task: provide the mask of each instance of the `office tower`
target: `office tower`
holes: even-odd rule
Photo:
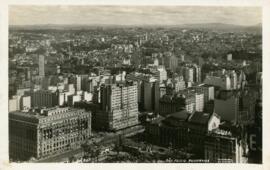
[[[232,91],[221,91],[219,95],[218,93],[216,100],[215,98],[214,107],[215,112],[219,114],[221,116],[223,120],[226,120],[235,124],[236,123],[238,122],[239,106],[239,97],[237,93]]]
[[[232,61],[232,54],[227,54],[227,61]]]
[[[82,82],[82,76],[80,75],[73,75],[69,77],[69,81],[68,79],[69,84],[74,84],[75,90],[77,91],[81,91],[82,84],[81,86]]]
[[[147,107],[149,111],[157,111],[158,109],[158,104],[157,104],[160,94],[160,89],[158,89],[159,85],[159,81],[155,78],[153,76],[134,72],[136,73],[128,74],[127,74],[126,78],[127,80],[136,81],[138,89],[138,100],[139,110],[141,111],[145,111],[146,109],[145,110],[145,105],[147,105],[146,108]],[[149,101],[148,102],[149,98],[153,98],[153,101]],[[154,85],[152,84],[155,82],[158,82]],[[148,93],[151,96],[147,96]],[[149,104],[149,102],[152,103],[154,104]]]
[[[87,83],[89,79],[89,75],[85,74],[79,76],[81,76],[81,90],[83,91],[87,91]]]
[[[165,81],[166,79],[167,81],[167,72],[164,66],[160,65],[156,70],[153,70],[154,76],[154,77],[160,81],[161,82]]]
[[[86,84],[85,87],[85,91],[90,92],[94,92],[94,87],[97,86],[98,82],[97,78],[95,77],[91,77],[87,80],[84,81],[86,81],[85,84]]]
[[[174,83],[175,88],[175,92],[178,92],[185,89],[186,87],[185,81],[181,80],[177,81]]]
[[[188,124],[187,120],[190,114],[185,111],[181,111],[179,112],[173,113],[166,116],[166,118],[164,117],[160,117],[158,118],[146,125],[145,134],[146,132],[146,140],[151,143],[157,145],[159,145],[167,147],[172,146],[175,148],[182,148],[187,146],[188,142],[188,136],[189,138],[188,131]]]
[[[67,99],[69,100],[67,100],[68,106],[74,106],[75,102],[78,102],[82,100],[82,96],[77,94],[73,94],[75,95],[69,95]]]
[[[25,110],[26,108],[26,110],[31,108],[31,96],[29,96],[25,95],[21,97],[20,102],[20,108],[21,110]]]
[[[193,83],[194,81],[194,69],[191,67],[184,67],[183,70],[183,74],[185,82],[189,82]]]
[[[137,84],[134,82],[121,82],[123,83],[111,84],[105,84],[101,85],[100,90],[100,105],[101,107],[99,111],[95,114],[93,116],[94,123],[93,126],[98,129],[102,129],[111,131],[115,131],[132,126],[138,124],[138,113],[137,90]]]
[[[84,91],[82,97],[84,101],[92,101],[93,97],[93,93],[89,93],[85,91],[85,93]]]
[[[45,65],[45,60],[44,55],[39,55],[39,75],[40,77],[44,77],[45,75],[45,66],[44,63]]]
[[[185,61],[185,57],[182,53],[180,56],[180,61],[181,63]]]
[[[207,75],[204,81],[204,83],[210,85],[219,87],[224,90],[230,90],[231,88],[231,80],[229,76],[227,75],[216,76],[214,75]]]
[[[214,86],[209,85],[205,84],[202,84],[198,85],[196,88],[195,86],[196,92],[200,92],[204,93],[204,103],[206,103],[211,100],[214,100]]]
[[[158,58],[155,58],[154,60],[154,64],[155,66],[159,66],[159,62]]]
[[[58,106],[62,106],[68,101],[64,98],[66,98],[66,96],[65,92],[57,92],[58,100]]]
[[[178,67],[178,58],[174,55],[170,53],[166,55],[165,53],[165,58],[164,63],[165,67],[169,69],[174,72],[175,72],[177,67]]]
[[[50,84],[50,80],[48,76],[44,77],[41,81],[42,84],[41,85],[42,89],[47,90]]]
[[[241,71],[238,77],[237,82],[238,80],[237,84],[237,88],[240,89],[241,88],[242,89],[246,86],[247,82],[245,73],[243,73],[245,72],[241,70]]]
[[[58,97],[56,92],[52,92],[48,90],[39,90],[37,91],[31,91],[27,93],[27,94],[31,96],[31,106],[34,107],[39,107],[37,108],[46,107],[53,107],[57,105],[58,105]]]
[[[64,86],[65,91],[70,92],[72,94],[76,93],[75,92],[75,89],[74,84],[65,84],[65,88]]]
[[[202,112],[204,109],[204,93],[202,92],[198,93],[200,92],[196,92],[195,95],[195,104],[196,102],[195,110],[198,112]]]
[[[145,111],[148,111],[158,113],[159,107],[160,89],[159,82],[156,80],[148,80],[150,81],[145,81],[143,82],[144,94],[144,98],[143,96],[144,103],[143,107]]]
[[[20,95],[12,96],[11,100],[10,98],[9,101],[9,112],[21,110],[28,109],[32,108],[31,107],[31,96],[27,95],[26,95],[22,94],[24,95]],[[26,94],[28,93],[27,91]]]
[[[235,136],[233,136],[231,132],[219,129],[208,134],[205,139],[205,143],[204,158],[209,161],[213,163],[233,163],[233,162],[237,163],[241,163],[245,162],[243,155],[244,155],[244,151],[242,145],[241,139]]]
[[[67,108],[49,108],[44,110],[36,111],[22,112],[18,111],[9,113],[9,147],[10,159],[15,160],[21,160],[23,161],[28,160],[33,157],[38,159],[58,154],[62,152],[77,148],[89,138],[91,134],[91,113],[85,111],[81,109]]]
[[[81,79],[82,79],[80,75],[76,75],[75,80],[75,85],[76,91],[81,91]]]
[[[193,92],[184,92],[184,93],[180,95],[181,101],[181,107],[185,109],[187,112],[191,113],[195,112],[196,108],[196,102],[195,93]]]
[[[237,80],[237,75],[235,71],[233,69],[230,73],[231,86],[232,87],[230,88],[234,90],[238,88],[237,85],[238,81]]]
[[[30,68],[26,68],[25,72],[26,78],[27,80],[31,80],[31,69]]]
[[[173,113],[178,112],[185,109],[185,107],[183,107],[183,103],[181,102],[183,102],[179,96],[177,95],[171,95],[167,94],[165,95],[164,95],[160,98],[159,103],[159,114],[163,116],[169,115],[169,114]]]
[[[201,67],[195,64],[193,65],[194,71],[194,82],[199,83],[201,82]]]
[[[10,100],[9,98],[8,108],[9,112],[20,110],[19,106],[18,102],[19,104],[18,100],[19,100],[17,96],[13,96]]]
[[[189,138],[189,143],[192,148],[193,148],[197,155],[201,155],[203,158],[204,154],[204,143],[206,136],[209,132],[213,131],[216,129],[218,129],[220,122],[220,116],[214,113],[195,112],[188,118]]]

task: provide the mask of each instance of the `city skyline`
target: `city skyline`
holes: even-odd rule
[[[210,6],[205,7],[199,6],[64,6],[11,6],[9,13],[9,24],[12,25],[56,25],[121,25],[125,26],[134,25],[144,25],[148,26],[155,25],[163,25],[167,26],[174,25],[197,24],[217,23],[246,26],[251,26],[261,24],[261,20],[262,16],[260,7],[232,7]]]
[[[212,163],[251,163],[262,164],[262,128],[262,91],[263,73],[262,50],[263,36],[260,21],[261,16],[260,8],[246,7],[139,6],[20,6],[11,6],[11,11],[8,44],[8,82],[9,162],[27,162],[36,163],[40,162],[91,163]],[[14,22],[22,25],[13,27]],[[31,23],[40,25],[26,25]]]

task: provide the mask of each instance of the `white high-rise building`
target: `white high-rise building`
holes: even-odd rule
[[[9,99],[9,107],[8,110],[9,108],[9,112],[11,112],[19,110],[18,100],[17,97],[14,96],[12,99]]]
[[[21,110],[26,110],[31,108],[31,96],[22,96],[21,99],[21,104],[20,102],[21,105],[20,106]]]
[[[184,67],[184,74],[183,72],[185,82],[189,82],[193,83],[194,81],[194,76],[193,78],[194,74],[194,71],[192,67]]]
[[[204,93],[196,93],[195,96],[195,101],[196,105],[195,110],[199,112],[202,112],[204,108]]]
[[[231,89],[237,89],[237,81],[238,83],[237,79],[237,75],[235,71],[233,71],[235,70],[231,71],[230,75],[231,85]]]
[[[81,89],[81,76],[78,75],[77,74],[75,80],[76,80],[75,84],[76,83],[75,85],[76,91],[80,91]]]
[[[198,83],[202,82],[201,81],[201,67],[195,64],[193,65],[194,69],[194,81]]]
[[[94,126],[97,128],[104,128],[108,130],[117,130],[132,126],[138,124],[138,114],[137,89],[137,84],[134,82],[124,82],[126,83],[112,84],[103,84],[100,89],[101,93],[101,109],[99,113],[95,115],[95,119]]]
[[[227,61],[231,61],[232,59],[232,54],[227,54]]]
[[[58,104],[59,106],[63,106],[66,101],[65,98],[65,93],[58,93]]]
[[[154,65],[157,66],[159,65],[159,62],[158,58],[155,58],[154,61]]]
[[[45,75],[45,65],[44,67],[45,62],[44,55],[39,55],[39,76],[44,77]]]
[[[68,104],[69,106],[73,106],[75,103],[76,102],[80,102],[82,100],[82,96],[80,95],[69,95],[68,98]]]
[[[154,77],[160,81],[160,82],[164,82],[162,81],[167,80],[167,72],[164,66],[160,65],[162,66],[158,66],[156,70],[152,71],[154,72]]]

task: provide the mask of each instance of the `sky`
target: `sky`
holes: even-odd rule
[[[89,6],[39,6],[22,6],[9,6],[9,25],[32,25],[53,24],[84,25],[97,25],[101,24],[116,25],[178,25],[185,24],[208,23],[219,23],[239,25],[255,25],[261,23],[262,14],[260,7],[236,7],[194,6]]]

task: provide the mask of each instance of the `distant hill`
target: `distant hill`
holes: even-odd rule
[[[115,28],[128,27],[147,27],[145,28],[153,27],[151,28],[157,27],[162,28],[160,27],[168,28],[172,27],[175,28],[180,27],[178,28],[193,29],[201,29],[215,31],[236,32],[244,32],[261,33],[262,31],[262,25],[261,23],[256,25],[250,26],[245,26],[229,24],[217,23],[204,23],[202,24],[193,24],[173,25],[133,25],[135,26],[129,25],[108,25],[104,24],[94,25],[60,25],[54,24],[34,25],[13,25],[9,26],[10,30],[45,30],[50,29],[59,30],[63,30],[67,29],[70,30],[91,29],[99,27]]]
[[[182,26],[183,28],[194,29],[202,29],[216,31],[236,32],[248,32],[261,33],[262,31],[262,24],[252,25],[254,26],[249,26],[235,25],[231,24],[215,23],[209,23],[205,24],[185,24]]]

